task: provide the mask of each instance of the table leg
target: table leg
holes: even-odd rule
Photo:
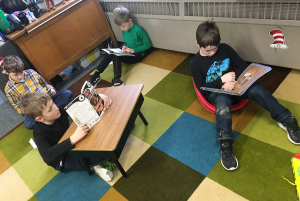
[[[128,178],[128,177],[127,173],[126,173],[121,165],[117,159],[113,159],[113,161],[116,165],[119,170],[124,178]]]
[[[141,112],[142,111],[139,111],[139,115],[145,125],[148,125],[148,122],[147,121]]]

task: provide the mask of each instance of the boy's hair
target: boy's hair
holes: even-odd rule
[[[22,96],[19,102],[22,115],[23,114],[31,118],[32,119],[34,119],[39,116],[42,116],[42,113],[43,109],[51,99],[50,95],[44,92],[29,92]]]
[[[204,48],[208,46],[217,46],[221,43],[220,42],[221,39],[219,30],[215,22],[209,21],[208,21],[201,23],[198,27],[196,33],[196,39],[199,46]]]
[[[8,73],[22,73],[24,69],[24,65],[21,59],[17,56],[13,55],[9,55],[9,56],[4,57],[3,62],[3,66],[4,70]]]
[[[122,6],[118,6],[120,7],[115,8],[114,13],[114,21],[116,25],[120,26],[125,23],[129,22],[130,18],[131,20],[131,15],[129,10],[126,8]]]

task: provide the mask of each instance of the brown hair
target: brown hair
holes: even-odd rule
[[[125,23],[129,22],[130,18],[131,20],[131,15],[129,10],[126,8],[122,6],[118,6],[120,7],[115,8],[114,13],[114,21],[116,25],[120,26]]]
[[[17,56],[13,55],[9,55],[9,56],[4,57],[3,62],[4,70],[8,73],[22,73],[24,69],[24,65],[21,59]]]
[[[197,29],[196,34],[196,39],[199,46],[204,48],[208,46],[218,46],[220,43],[221,39],[219,30],[215,22],[210,21],[206,21],[206,22],[200,24]]]
[[[42,113],[43,109],[51,99],[50,95],[44,92],[29,92],[31,93],[26,93],[26,94],[22,96],[19,102],[21,111],[21,113],[31,118],[32,119],[34,119],[39,116],[42,116]]]

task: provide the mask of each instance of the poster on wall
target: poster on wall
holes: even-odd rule
[[[285,38],[284,34],[281,30],[277,29],[274,29],[270,31],[269,34],[273,39],[273,44],[272,42],[269,46],[272,48],[276,48],[287,49],[288,47],[285,43]]]

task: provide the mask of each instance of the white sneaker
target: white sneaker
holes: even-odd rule
[[[97,174],[103,179],[106,181],[111,181],[113,178],[113,173],[111,171],[101,167],[100,165],[96,165],[95,167],[94,165],[94,169]]]

